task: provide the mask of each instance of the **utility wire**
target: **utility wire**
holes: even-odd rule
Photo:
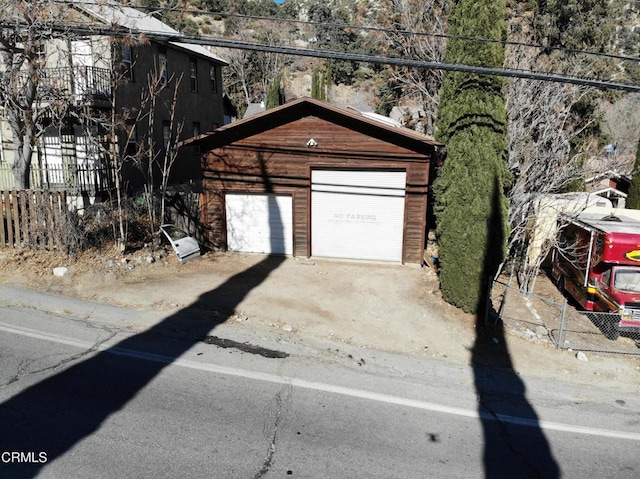
[[[52,26],[52,31],[64,34],[72,33],[78,35],[96,35],[116,37],[141,36],[151,38],[159,42],[168,42],[212,46],[224,48],[276,53],[288,55],[380,64],[461,72],[563,83],[592,87],[604,90],[615,90],[631,92],[640,92],[640,85],[635,85],[566,76],[549,73],[542,73],[511,69],[482,67],[411,59],[340,52],[329,50],[313,49],[275,45],[209,36],[192,36],[181,34],[176,35],[163,32],[154,32],[125,28],[92,28],[81,25],[65,25]],[[19,24],[14,23],[0,22],[0,28],[20,28]]]
[[[462,72],[516,78],[528,79],[572,84],[592,87],[604,90],[615,90],[633,92],[640,92],[640,85],[634,85],[565,76],[547,73],[540,73],[528,71],[442,63],[402,58],[369,55],[296,47],[291,47],[207,36],[171,35],[161,32],[140,31],[129,29],[123,29],[119,31],[114,29],[103,29],[98,31],[84,27],[76,27],[71,30],[75,34],[117,36],[142,35],[159,42],[166,42],[203,45],[223,48],[267,52],[289,55],[379,64]],[[67,27],[63,31],[71,31]],[[0,29],[4,25],[0,22]]]
[[[413,31],[414,30],[401,30],[377,26],[370,26],[330,22],[329,23],[272,17],[208,11],[197,9],[185,9],[166,7],[143,7],[135,7],[155,13],[174,13],[198,15],[226,18],[233,18],[307,25],[317,27],[348,29],[366,31],[405,36],[420,36],[445,39],[450,39],[482,43],[496,43],[508,46],[521,46],[546,51],[555,51],[573,54],[580,54],[604,58],[640,62],[640,58],[623,55],[598,52],[587,50],[543,45],[539,44],[506,40],[500,40],[481,37],[474,37]]]
[[[211,37],[196,37],[180,36],[163,39],[176,43],[193,43],[224,48],[259,51],[301,56],[380,64],[463,72],[517,78],[547,81],[561,83],[566,83],[594,87],[600,89],[608,89],[635,92],[640,92],[640,85],[634,85],[603,81],[564,76],[560,75],[510,69],[493,68],[408,59],[339,52],[328,50],[311,49],[295,47],[277,46],[260,43]],[[158,40],[162,39],[161,35]]]

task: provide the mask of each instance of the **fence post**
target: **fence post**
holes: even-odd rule
[[[7,245],[7,241],[5,233],[5,223],[6,219],[5,212],[5,202],[8,202],[8,194],[1,190],[0,191],[0,248],[5,248]]]
[[[566,333],[566,318],[567,306],[568,302],[565,297],[563,304],[559,325],[558,339],[556,345],[556,349],[564,349],[564,342],[565,338],[564,337]]]

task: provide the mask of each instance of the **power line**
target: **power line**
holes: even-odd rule
[[[164,32],[154,32],[131,29],[99,29],[78,25],[59,25],[51,28],[59,33],[71,33],[79,35],[96,35],[116,37],[135,36],[144,36],[160,42],[166,42],[194,44],[224,48],[277,53],[287,55],[299,56],[399,66],[471,73],[514,78],[536,80],[572,84],[606,90],[615,90],[631,92],[640,92],[640,85],[635,85],[558,75],[551,73],[542,73],[511,69],[483,67],[419,60],[341,52],[336,51],[272,45],[262,43],[220,38],[211,36],[168,35]],[[17,28],[21,26],[13,23],[0,22],[0,28]]]
[[[317,27],[337,28],[359,30],[406,36],[420,36],[453,40],[460,40],[481,43],[496,43],[508,46],[519,46],[537,49],[543,51],[556,51],[573,54],[577,54],[628,61],[640,61],[640,58],[623,55],[598,52],[587,50],[562,47],[548,46],[538,44],[486,38],[423,32],[408,30],[401,30],[383,27],[329,22],[319,22],[304,20],[241,14],[209,11],[197,9],[185,9],[166,7],[146,7],[142,6],[136,8],[153,12],[163,12],[210,16],[224,18],[236,18],[307,25]],[[634,0],[623,0],[623,1],[634,2]],[[635,0],[639,4],[640,0]]]
[[[540,73],[510,69],[493,68],[426,61],[340,52],[335,51],[271,45],[261,43],[210,37],[199,37],[179,36],[167,37],[163,35],[146,35],[161,41],[170,41],[176,43],[192,43],[223,48],[258,51],[277,53],[288,55],[301,56],[378,64],[383,64],[418,68],[422,68],[471,73],[563,83],[594,87],[600,89],[634,92],[640,92],[640,85],[634,85],[564,76],[546,73]]]

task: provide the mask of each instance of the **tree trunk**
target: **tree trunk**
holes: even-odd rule
[[[18,190],[23,190],[31,188],[30,181],[30,171],[31,157],[33,149],[29,143],[16,144],[14,163],[12,166],[15,188]]]

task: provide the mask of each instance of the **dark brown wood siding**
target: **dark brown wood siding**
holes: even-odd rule
[[[333,123],[313,117],[307,117],[212,149],[205,155],[203,176],[204,204],[203,220],[208,227],[208,238],[214,246],[225,247],[225,215],[224,194],[231,192],[289,194],[293,196],[294,256],[309,256],[310,230],[310,195],[311,169],[318,168],[369,170],[406,170],[407,176],[403,262],[421,263],[425,241],[430,151],[415,151],[400,145],[381,140]],[[311,138],[318,144],[314,147],[307,147],[307,143]]]
[[[309,248],[310,241],[309,234],[309,211],[310,193],[309,188],[298,188],[293,199],[293,206],[294,244],[294,254],[300,256],[309,256],[310,253]]]

